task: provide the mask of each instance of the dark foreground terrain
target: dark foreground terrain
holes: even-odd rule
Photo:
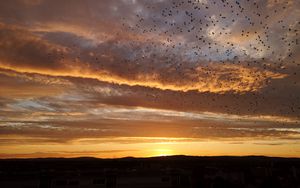
[[[204,187],[215,188],[220,187],[224,188],[229,187],[271,187],[269,188],[284,187],[289,188],[300,187],[300,159],[292,158],[249,157],[198,157],[176,156],[168,157],[140,158],[105,159],[85,158],[63,159],[59,158],[55,159],[10,159],[0,160],[0,188],[120,188],[183,188]]]

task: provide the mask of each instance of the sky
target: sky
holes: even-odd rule
[[[259,155],[289,157],[300,157],[300,51],[299,40],[300,18],[300,1],[296,0],[135,0],[74,0],[70,1],[52,0],[11,0],[0,2],[0,158],[65,157],[89,156],[93,157],[110,158],[131,156],[140,157],[171,155],[195,155],[204,156],[227,155]]]

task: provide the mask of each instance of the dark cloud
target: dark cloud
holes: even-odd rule
[[[29,32],[25,30],[3,25],[0,25],[0,45],[1,51],[0,55],[1,61],[2,66],[3,64],[10,67],[32,68],[43,69],[57,69],[62,68],[61,64],[59,63],[60,59],[60,53],[65,49],[58,46],[52,45],[45,41],[43,41],[38,38],[34,36]]]

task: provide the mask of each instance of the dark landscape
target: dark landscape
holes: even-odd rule
[[[293,188],[300,187],[300,158],[284,158],[255,156],[239,157],[222,156],[218,157],[202,157],[180,156],[166,156],[164,157],[140,158],[101,159],[85,157],[79,158],[52,158],[30,159],[4,159],[0,161],[0,187],[3,188],[116,188],[164,188],[179,187],[183,188],[206,187],[212,188],[223,187],[270,187],[274,188],[279,187]]]

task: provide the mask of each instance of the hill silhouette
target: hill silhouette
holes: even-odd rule
[[[0,187],[9,188],[45,188],[96,187],[125,187],[139,188],[154,187],[166,188],[177,187],[187,188],[200,187],[299,187],[300,183],[299,179],[300,171],[300,158],[289,158],[254,156],[246,156],[242,157],[230,156],[204,157],[179,155],[177,156],[170,156],[143,158],[128,157],[115,159],[102,159],[90,157],[70,158],[48,158],[26,159],[4,159],[0,160]]]

